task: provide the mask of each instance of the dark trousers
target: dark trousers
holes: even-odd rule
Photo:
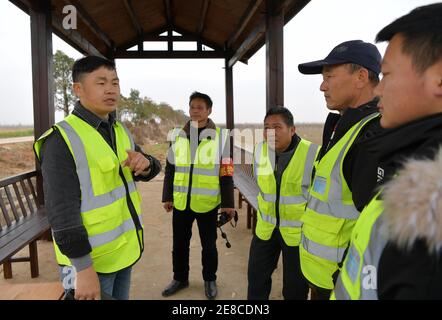
[[[332,292],[332,290],[319,287],[313,284],[307,280],[308,283],[311,291],[311,300],[329,300]],[[337,279],[339,275],[339,268],[333,275],[333,283],[336,284]],[[345,256],[347,252],[348,248],[346,249],[344,256]],[[340,269],[342,266],[342,262],[339,266]]]
[[[285,300],[306,300],[308,295],[308,285],[301,273],[299,253],[299,246],[291,247],[286,245],[278,229],[276,227],[270,239],[265,241],[260,239],[256,236],[254,236],[251,243],[248,267],[248,300],[265,300],[269,299],[272,282],[271,276],[277,265],[281,250],[283,259],[283,295]]]
[[[330,300],[330,295],[331,297],[332,290],[327,289],[318,287],[310,283],[309,282],[309,286],[311,290],[311,300]]]
[[[192,226],[195,219],[197,222],[202,248],[202,276],[205,281],[212,281],[216,280],[216,273],[218,265],[218,256],[216,244],[217,234],[217,229],[216,225],[217,219],[217,208],[207,213],[197,213],[190,210],[182,211],[174,209],[173,210],[173,265],[174,279],[178,281],[188,281],[189,273],[189,266],[190,240],[192,236]]]

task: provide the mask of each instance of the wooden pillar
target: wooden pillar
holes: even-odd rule
[[[41,0],[39,8],[30,8],[31,34],[32,70],[33,92],[34,128],[34,135],[36,139],[54,124],[54,105],[53,88],[52,47],[51,4],[51,0]],[[40,206],[44,203],[41,174],[37,174],[37,199]],[[40,170],[38,163],[35,164],[38,171]]]
[[[173,39],[172,41],[173,33],[173,29],[170,27],[168,27],[167,35],[168,39],[167,41],[168,45],[168,51],[173,51]]]
[[[226,59],[225,62],[225,79],[226,101],[226,127],[231,130],[234,128],[234,109],[233,86],[233,67],[229,67],[228,64],[228,59]]]
[[[283,62],[283,38],[284,16],[283,10],[276,8],[281,8],[280,0],[266,0],[266,80],[266,111],[275,106],[284,106],[284,85]]]

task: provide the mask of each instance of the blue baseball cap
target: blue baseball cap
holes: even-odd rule
[[[306,63],[298,64],[298,70],[304,74],[321,74],[323,66],[334,65],[349,63],[353,63],[359,65],[372,71],[378,75],[381,71],[381,55],[376,46],[370,43],[364,42],[361,40],[352,40],[341,43],[332,50],[325,59]]]

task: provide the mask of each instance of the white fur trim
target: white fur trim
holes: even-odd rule
[[[401,247],[410,248],[418,238],[425,240],[428,246],[429,251],[432,252],[440,250],[442,246],[442,149],[440,149],[434,160],[419,160],[413,159],[408,161],[405,165],[403,169],[399,171],[397,176],[386,184],[383,193],[383,197],[385,209],[384,214],[384,220],[388,227],[390,240],[394,241]]]

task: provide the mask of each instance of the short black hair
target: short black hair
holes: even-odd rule
[[[409,13],[397,19],[382,29],[376,36],[376,42],[385,41],[390,41],[397,33],[405,38],[402,47],[402,52],[411,56],[413,65],[418,72],[422,73],[431,66],[437,62],[442,58],[442,2],[424,6],[416,8]]]
[[[368,78],[371,84],[375,86],[379,83],[379,75],[373,71],[362,66],[358,64],[353,63],[349,63],[348,65],[350,69],[350,72],[353,73],[361,69],[361,68],[365,68],[368,72]]]
[[[276,106],[278,107],[273,107],[267,111],[266,116],[265,114],[264,123],[267,118],[268,117],[272,115],[281,115],[285,124],[288,126],[294,126],[294,119],[292,114],[289,109],[286,108],[281,106]]]
[[[195,91],[190,95],[189,100],[189,107],[191,102],[194,99],[201,99],[205,101],[206,105],[208,108],[212,108],[213,103],[210,97],[206,94],[199,92]]]
[[[72,78],[74,83],[80,81],[83,74],[92,72],[104,66],[106,68],[110,70],[116,70],[116,66],[114,62],[104,58],[97,56],[86,56],[75,61],[72,68]]]

